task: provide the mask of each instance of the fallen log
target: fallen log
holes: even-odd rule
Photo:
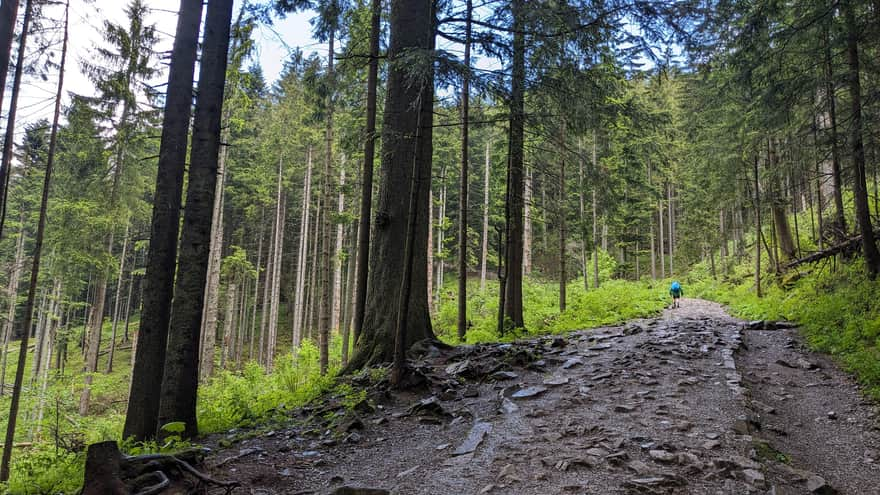
[[[858,249],[862,239],[862,235],[857,235],[833,246],[816,252],[808,256],[787,262],[784,268],[788,269],[796,267],[803,264],[817,262],[829,257],[848,252]],[[874,233],[880,236],[880,229]]]

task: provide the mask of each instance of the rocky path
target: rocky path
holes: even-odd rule
[[[666,312],[661,318],[514,344],[459,348],[450,355],[430,348],[418,364],[431,385],[423,394],[374,396],[374,405],[337,412],[316,428],[314,420],[292,428],[263,433],[215,454],[213,475],[242,482],[237,494],[601,494],[674,493],[688,494],[805,493],[880,494],[877,419],[873,408],[860,398],[852,381],[823,358],[806,353],[790,330],[755,330],[725,314],[717,304],[685,299],[680,309]]]

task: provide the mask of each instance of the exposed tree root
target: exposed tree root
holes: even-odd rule
[[[201,457],[201,452],[195,450],[182,452],[176,455],[162,454],[152,454],[137,456],[122,456],[115,441],[93,444],[88,447],[84,483],[82,495],[157,495],[172,489],[179,490],[180,487],[193,484],[193,479],[196,487],[214,487],[225,488],[228,493],[240,484],[215,479],[195,469],[191,464]]]

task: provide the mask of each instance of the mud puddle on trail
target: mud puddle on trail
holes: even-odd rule
[[[373,397],[373,407],[354,408],[327,426],[297,426],[261,434],[214,454],[212,474],[242,483],[234,493],[271,494],[657,494],[836,493],[851,494],[880,493],[870,481],[880,479],[872,438],[875,421],[871,407],[860,400],[851,381],[824,361],[821,368],[852,402],[834,398],[837,419],[814,420],[772,421],[767,417],[794,417],[804,393],[826,394],[828,386],[791,386],[800,376],[774,375],[763,354],[779,347],[773,339],[786,333],[754,330],[725,314],[720,305],[686,298],[680,308],[666,312],[660,318],[510,344],[459,347],[450,352],[431,349],[414,364],[429,380],[430,388],[419,394],[380,394]],[[849,475],[846,456],[829,455],[817,442],[832,438],[841,424],[848,427],[844,440],[860,459],[857,475]],[[817,372],[797,367],[798,357],[818,362],[796,346],[784,347],[785,373],[809,376],[808,383],[818,382]],[[780,405],[773,402],[781,387],[787,391]],[[794,423],[810,433],[803,442]],[[786,449],[802,449],[798,456]]]

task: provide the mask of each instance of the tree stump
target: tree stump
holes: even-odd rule
[[[130,495],[129,491],[120,478],[120,467],[122,456],[115,441],[106,441],[90,445],[87,450],[84,481],[82,495]]]

